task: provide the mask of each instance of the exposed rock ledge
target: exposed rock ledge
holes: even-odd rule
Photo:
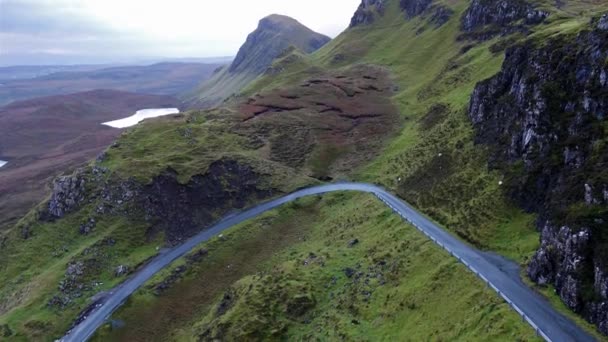
[[[506,191],[522,208],[539,214],[539,229],[541,233],[541,246],[529,265],[528,274],[538,284],[553,284],[561,298],[569,307],[597,325],[601,332],[608,335],[608,205],[608,173],[605,167],[608,163],[607,125],[608,105],[608,67],[605,62],[608,58],[608,15],[592,21],[589,29],[574,36],[559,38],[544,42],[542,46],[527,44],[508,49],[501,72],[476,86],[470,102],[469,116],[476,130],[476,142],[490,146],[490,167],[503,171],[506,178]],[[528,13],[524,10],[507,13]]]

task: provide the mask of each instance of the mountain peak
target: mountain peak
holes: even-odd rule
[[[287,25],[303,25],[295,19],[291,17],[285,15],[277,14],[272,14],[262,18],[259,22],[260,24],[265,23],[273,23]]]
[[[281,31],[298,30],[306,30],[313,34],[314,32],[299,22],[295,19],[288,16],[277,14],[272,14],[265,17],[260,20],[258,25],[257,30],[267,30],[279,32]]]
[[[322,34],[315,32],[293,18],[284,15],[272,14],[261,19],[257,28],[249,34],[245,42],[241,47],[232,64],[217,74],[212,79],[205,81],[194,93],[184,96],[191,107],[206,107],[215,105],[237,92],[244,86],[263,73],[270,67],[275,59],[283,55],[287,49],[296,49],[304,53],[311,53],[319,49],[332,39]]]
[[[259,24],[256,30],[249,35],[245,43],[240,49],[236,57],[229,69],[230,73],[246,71],[259,74],[266,70],[275,58],[291,45],[306,53],[310,53],[315,51],[327,43],[331,38],[313,31],[296,20],[287,16],[276,14],[272,14],[260,20]]]

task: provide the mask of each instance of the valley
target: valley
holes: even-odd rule
[[[124,117],[142,108],[159,106],[166,107],[178,106],[178,100],[168,96],[145,95],[109,90],[98,90],[89,92],[41,98],[17,102],[0,108],[0,155],[8,161],[0,173],[0,230],[7,229],[48,194],[48,185],[54,177],[61,173],[83,164],[100,153],[121,134],[120,130],[102,126],[103,122]]]
[[[33,78],[12,79],[0,81],[0,107],[12,102],[47,96],[62,95],[104,89],[110,89],[136,93],[174,96],[191,88],[212,75],[213,71],[222,65],[218,63],[214,64],[192,63],[168,63],[155,64],[147,66],[116,66],[91,70],[73,71],[72,70],[56,72]]]

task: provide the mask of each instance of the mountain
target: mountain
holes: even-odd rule
[[[108,291],[128,277],[154,256],[205,229],[225,215],[295,189],[332,180],[351,180],[375,183],[396,194],[462,240],[481,249],[515,279],[532,285],[566,316],[601,341],[608,335],[606,233],[606,70],[608,55],[608,6],[604,1],[464,0],[362,0],[347,30],[312,54],[289,46],[259,75],[219,107],[148,122],[129,130],[91,164],[55,179],[49,196],[0,237],[0,329],[6,336],[29,340],[61,338],[72,322],[86,318]],[[374,196],[342,193],[303,199],[239,225],[201,245],[157,275],[130,298],[94,336],[100,341],[152,340],[536,340],[537,332],[467,268],[385,207]],[[239,57],[239,65],[252,65]]]
[[[210,77],[215,69],[221,66],[221,64],[179,63],[160,63],[147,66],[122,66],[83,71],[67,71],[57,72],[30,79],[4,80],[0,85],[0,105],[4,105],[13,101],[24,100],[38,97],[67,94],[100,89],[109,89],[146,94],[167,95],[175,95],[195,86],[203,79]]]
[[[111,90],[97,90],[87,92],[65,95],[60,95],[15,102],[0,109],[0,160],[10,161],[0,171],[0,228],[4,228],[26,212],[28,208],[42,200],[48,191],[45,186],[49,179],[62,171],[83,163],[97,155],[119,136],[122,131],[101,125],[100,123],[132,115],[136,111],[144,108],[175,107],[178,101],[174,98],[166,96],[137,94]]]
[[[183,95],[182,99],[192,107],[211,107],[217,105],[230,96],[238,92],[250,82],[262,74],[271,66],[272,62],[291,46],[302,52],[307,54],[317,50],[328,42],[330,38],[315,32],[290,17],[274,14],[260,20],[257,29],[251,33],[230,65],[218,70],[210,79],[205,81],[194,91]]]

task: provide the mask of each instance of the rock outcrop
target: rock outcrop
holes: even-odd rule
[[[454,12],[452,9],[444,6],[437,6],[431,11],[430,22],[432,23],[436,26],[434,27],[440,27],[444,25],[453,16]]]
[[[539,213],[539,228],[541,232],[541,246],[529,265],[528,274],[538,284],[553,284],[560,296],[567,305],[597,325],[603,333],[608,334],[608,302],[606,276],[608,269],[608,197],[606,193],[608,186],[608,125],[606,118],[608,111],[608,39],[608,19],[604,16],[593,21],[590,28],[576,35],[547,41],[541,46],[531,43],[509,48],[501,71],[496,76],[477,85],[471,98],[469,114],[477,133],[476,142],[490,146],[490,166],[505,172],[507,191],[525,210]],[[523,10],[513,12],[522,15],[529,12]]]
[[[416,17],[420,16],[432,23],[435,27],[439,27],[446,23],[451,18],[454,13],[452,9],[440,4],[434,4],[432,0],[400,0],[400,7],[404,14],[406,19],[410,20]],[[372,24],[378,16],[384,16],[386,7],[386,0],[363,0],[351,20],[350,27]]]
[[[150,227],[146,234],[162,233],[169,245],[176,244],[208,227],[217,218],[236,208],[241,208],[252,202],[258,202],[271,196],[277,191],[261,185],[265,183],[265,176],[259,173],[249,164],[228,158],[223,158],[211,163],[203,174],[193,176],[187,184],[178,183],[176,171],[169,169],[146,184],[131,179],[124,181],[111,174],[108,170],[95,166],[89,169],[83,169],[68,177],[60,177],[56,182],[56,191],[48,208],[62,207],[62,212],[44,210],[40,219],[48,219],[49,214],[57,218],[71,210],[86,206],[92,209],[93,215],[104,216],[122,216],[130,218],[139,218],[147,222]],[[137,265],[114,264],[111,257],[114,252],[116,242],[112,237],[108,237],[83,250],[84,251],[71,259],[54,295],[48,302],[49,307],[58,310],[63,310],[73,305],[76,299],[92,293],[100,284],[100,275],[107,272],[121,278],[136,269]],[[95,227],[97,220],[91,217],[77,228],[81,234],[90,234]],[[206,254],[207,250],[200,250],[188,258],[189,263],[202,259]],[[87,189],[83,186],[86,178]]]
[[[251,199],[256,201],[270,197],[274,191],[257,188],[261,177],[251,166],[228,159],[222,159],[212,163],[205,174],[192,177],[191,181],[186,184],[180,184],[177,180],[176,174],[170,170],[164,174],[155,178],[151,184],[142,188],[141,195],[137,198],[138,206],[143,209],[148,220],[155,223],[156,229],[162,229],[169,242],[176,243],[199,232],[206,225],[213,222],[215,215],[218,211],[224,213],[235,208],[243,208]]]
[[[412,18],[422,14],[424,12],[431,6],[433,0],[400,0],[400,7],[404,12],[407,18],[411,19]]]
[[[400,0],[400,9],[404,12],[406,19],[410,20],[416,17],[420,16],[431,23],[436,27],[440,27],[450,19],[454,13],[452,9],[441,4],[434,3],[433,0]]]
[[[85,189],[86,180],[81,169],[73,175],[58,177],[54,182],[51,197],[48,203],[48,218],[60,218],[64,216],[68,213],[78,208],[85,198],[86,187]]]
[[[529,265],[528,274],[538,285],[554,284],[562,300],[571,308],[578,311],[582,310],[584,306],[582,294],[585,285],[579,275],[584,273],[590,262],[591,240],[590,242],[591,233],[589,229],[574,231],[568,226],[557,227],[547,221],[541,231],[541,247]]]
[[[152,225],[151,232],[163,231],[168,243],[176,243],[195,234],[212,222],[218,212],[223,214],[235,208],[241,208],[251,201],[257,201],[272,196],[275,190],[266,188],[259,188],[265,176],[256,172],[250,165],[230,159],[222,159],[212,162],[204,174],[196,175],[185,185],[178,182],[176,172],[170,168],[162,174],[154,178],[150,184],[143,184],[133,179],[124,180],[114,176],[106,169],[98,166],[76,171],[73,175],[60,177],[55,182],[54,191],[45,209],[40,212],[40,220],[52,220],[60,218],[85,205],[93,205],[95,217],[89,217],[77,228],[80,234],[87,235],[95,229],[97,218],[107,215],[116,215],[128,217],[141,216]],[[23,238],[29,238],[32,234],[26,226]]]
[[[525,0],[473,0],[471,4],[461,19],[461,28],[467,38],[486,40],[498,35],[503,35],[515,32],[526,32],[526,26],[539,24],[549,16],[548,12],[536,9],[532,4]]]
[[[381,16],[384,15],[385,7],[385,0],[362,0],[362,1],[352,18],[349,27],[354,27],[362,25],[367,25],[373,23],[375,20],[376,13]]]

